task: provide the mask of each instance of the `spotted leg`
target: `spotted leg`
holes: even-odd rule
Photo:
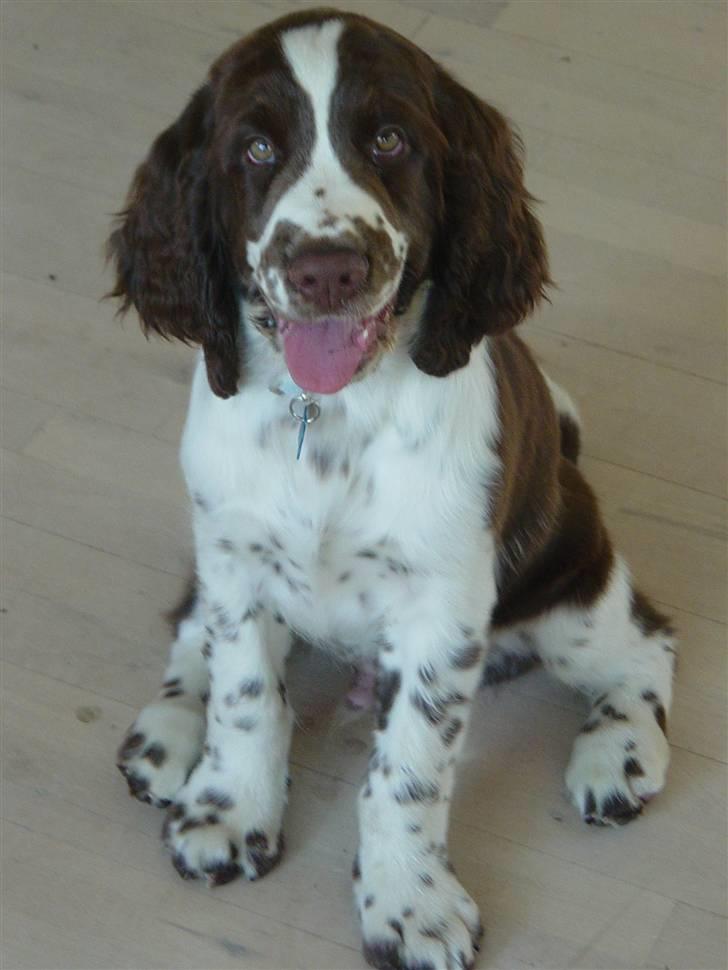
[[[293,718],[284,683],[284,667],[291,636],[281,619],[255,602],[245,563],[228,556],[222,563],[215,555],[203,557],[200,570],[209,625],[206,651],[210,682],[204,755],[170,807],[163,834],[178,872],[185,878],[205,877],[210,885],[219,885],[241,875],[252,881],[267,873],[279,860],[282,850],[281,827],[287,789],[289,747]]]
[[[205,643],[205,626],[202,605],[193,587],[177,613],[176,635],[158,697],[142,709],[127,734],[118,752],[118,767],[126,779],[131,794],[141,800],[164,808],[173,800],[201,755],[205,732],[205,707],[208,689],[208,675],[202,651]]]
[[[449,859],[447,844],[449,803],[454,782],[455,760],[467,726],[470,702],[482,677],[483,640],[475,631],[485,628],[485,617],[474,611],[459,614],[468,617],[466,627],[447,616],[421,612],[419,618],[391,626],[381,655],[378,688],[378,723],[368,777],[359,799],[360,845],[354,871],[355,895],[363,925],[365,958],[375,967],[408,970],[428,968],[471,968],[481,931],[478,909],[457,879]]]
[[[604,593],[589,607],[564,606],[550,611],[547,616],[511,634],[501,632],[494,637],[504,647],[510,638],[514,646],[528,644],[528,649],[537,651],[547,669],[565,683],[584,691],[590,698],[592,708],[575,742],[565,778],[568,793],[587,824],[622,825],[641,815],[643,804],[663,788],[669,760],[669,747],[666,736],[676,655],[675,637],[669,624],[633,586],[625,564],[617,558]]]

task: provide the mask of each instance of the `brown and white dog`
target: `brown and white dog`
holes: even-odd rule
[[[506,121],[403,37],[362,17],[319,9],[271,23],[222,54],[178,120],[159,136],[134,179],[127,206],[109,242],[123,308],[136,306],[145,329],[202,345],[182,447],[182,462],[193,505],[197,582],[183,608],[161,692],[140,714],[120,750],[120,766],[135,796],[167,809],[164,837],[178,872],[217,885],[239,875],[256,880],[280,860],[292,717],[284,683],[292,632],[359,663],[377,663],[378,716],[371,761],[359,801],[360,837],[353,879],[368,961],[380,968],[471,968],[481,929],[477,907],[458,882],[447,853],[448,814],[455,764],[477,688],[541,661],[560,679],[586,692],[592,706],[566,772],[567,789],[585,822],[623,825],[664,785],[668,756],[664,722],[671,702],[674,644],[669,625],[637,590],[606,536],[593,495],[577,469],[578,427],[570,399],[545,379],[512,329],[541,299],[550,280],[542,232],[523,182],[520,148]]]

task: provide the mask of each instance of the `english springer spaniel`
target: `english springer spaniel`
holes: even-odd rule
[[[128,204],[108,244],[118,277],[113,295],[138,310],[144,330],[202,345],[180,455],[192,503],[196,555],[196,585],[178,614],[177,632],[160,692],[141,712],[120,749],[119,765],[134,796],[167,810],[163,836],[179,874],[218,885],[240,876],[255,881],[281,860],[293,713],[287,698],[285,668],[293,634],[376,671],[377,718],[371,760],[359,799],[360,840],[353,875],[366,959],[379,968],[471,968],[482,930],[477,907],[458,881],[447,853],[448,814],[457,757],[478,688],[540,661],[561,680],[585,692],[592,705],[566,771],[566,787],[585,822],[599,825],[628,823],[664,784],[669,754],[664,730],[671,699],[675,648],[672,628],[635,586],[608,539],[593,495],[577,467],[578,423],[569,397],[545,378],[512,328],[533,310],[550,282],[542,231],[523,183],[520,146],[502,115],[465,89],[406,38],[361,16],[319,9],[282,18],[235,44],[220,57],[177,121],[159,136],[133,179]]]

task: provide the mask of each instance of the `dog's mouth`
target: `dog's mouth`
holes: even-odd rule
[[[286,364],[292,378],[301,389],[312,393],[333,394],[349,384],[374,356],[387,336],[388,325],[393,315],[393,304],[390,300],[375,314],[362,317],[346,315],[321,317],[315,320],[304,320],[285,317],[267,307],[264,321],[262,313],[256,324],[271,335],[277,331]]]
[[[383,331],[392,316],[392,304],[386,304],[377,314],[359,319],[345,316],[331,316],[312,322],[278,319],[278,328],[281,336],[286,364],[293,379],[303,390],[330,395],[340,390],[350,382],[374,350]]]

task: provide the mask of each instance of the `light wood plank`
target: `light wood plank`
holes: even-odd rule
[[[112,213],[118,209],[126,188],[122,189],[116,201],[94,194],[89,190],[65,183],[59,183],[49,176],[42,176],[6,164],[3,168],[4,198],[4,270],[19,277],[56,284],[58,289],[98,299],[108,290],[109,279],[104,274],[104,247],[109,231]],[[43,206],[38,205],[38,198],[45,200]]]
[[[667,965],[673,970],[701,968],[709,970],[720,970],[725,966],[728,953],[728,944],[725,921],[711,913],[677,903],[665,922],[663,930],[653,948],[644,966],[653,970],[663,970]]]
[[[30,395],[9,391],[5,388],[0,388],[0,437],[3,447],[16,451],[21,450],[34,434],[57,411],[54,405],[38,400]]]
[[[112,1],[100,4],[92,0],[15,0],[4,5],[4,61],[7,66],[24,65],[43,77],[60,81],[68,85],[95,89],[110,99],[130,100],[141,107],[143,112],[158,111],[171,121],[179,112],[194,89],[203,81],[212,62],[233,39],[225,30],[203,32],[178,21],[165,21],[152,16],[146,4]],[[268,19],[267,11],[251,2],[239,8],[249,17],[241,17],[242,33]],[[198,9],[203,10],[209,5],[201,4]]]
[[[615,66],[638,67],[670,79],[679,79],[692,85],[703,86],[721,91],[724,89],[726,56],[725,40],[726,28],[725,4],[717,0],[692,0],[688,2],[637,0],[630,3],[628,11],[619,3],[585,3],[580,0],[550,0],[546,3],[528,1],[509,3],[495,24],[499,29],[610,61]]]
[[[525,123],[511,107],[507,112],[523,136],[526,149],[526,177],[529,182],[534,174],[539,173],[558,179],[578,189],[585,189],[606,197],[643,206],[710,226],[726,226],[725,180],[706,178],[676,169],[652,159],[644,160],[631,154],[602,146],[597,147],[568,133],[549,133],[542,128]]]
[[[654,258],[680,270],[686,268],[724,280],[726,267],[725,226],[704,223],[667,213],[633,201],[622,201],[593,190],[580,188],[567,179],[542,174],[536,170],[530,174],[530,189],[544,202],[542,211],[545,224],[562,232],[574,234]]]
[[[262,24],[305,7],[313,9],[321,8],[318,0],[259,0],[254,5],[245,0],[228,0],[211,4],[201,0],[152,0],[150,11],[153,16],[176,23],[182,22],[193,25],[202,30],[209,30],[210,23],[230,32],[232,39],[253,28],[247,26],[248,19],[253,16]],[[426,16],[421,10],[404,3],[392,3],[388,0],[350,0],[343,9],[381,21],[409,36],[422,24]]]
[[[177,446],[145,434],[88,417],[64,412],[53,418],[35,434],[25,449],[25,453],[86,477],[90,477],[109,485],[117,484],[135,494],[140,502],[149,497],[184,507],[187,501],[186,493],[178,467]],[[94,442],[94,448],[88,448],[89,441]]]
[[[633,250],[626,239],[623,245],[615,245],[575,233],[563,232],[547,223],[546,230],[555,287],[550,294],[551,303],[544,304],[521,332],[527,334],[535,327],[543,327],[553,332],[588,342],[723,384],[726,376],[726,285],[724,280],[675,265],[663,259]]]
[[[70,342],[59,335],[34,327],[21,334],[10,324],[7,333],[18,338],[9,345],[1,375],[10,401],[30,398],[54,411],[58,405],[112,425],[117,425],[156,437],[163,428],[177,427],[177,440],[186,409],[193,354],[189,350],[183,355],[172,352],[163,367],[157,367],[153,357],[137,366],[134,358],[146,348],[137,334],[125,338],[128,345],[125,350],[109,350],[100,342]],[[181,365],[175,374],[174,361]]]
[[[85,848],[91,838],[89,825],[76,845],[41,836],[20,823],[3,826],[8,857],[6,875],[11,885],[7,917],[15,926],[8,955],[18,961],[14,966],[47,967],[48,953],[53,952],[55,965],[75,968],[162,967],[175,968],[236,967],[277,970],[291,963],[291,954],[295,952],[295,966],[315,970],[358,970],[365,965],[357,949],[333,944],[317,933],[299,931],[278,920],[208,896],[188,887],[170,870],[156,878],[122,862],[113,865],[97,850]],[[99,908],[114,915],[114,921],[101,922],[95,914]],[[70,884],[76,887],[72,893],[63,890]]]
[[[50,280],[35,282],[7,273],[2,279],[5,345],[0,374],[7,391],[59,406],[140,431],[161,435],[164,428],[175,429],[169,440],[177,444],[186,409],[196,350],[177,343],[156,338],[144,339],[139,330],[137,316],[132,312],[124,320],[115,319],[115,305],[61,290]]]
[[[631,471],[601,460],[585,458],[582,463],[586,476],[601,502],[605,518],[617,550],[625,556],[640,586],[663,603],[722,622],[726,619],[726,606],[722,581],[725,567],[726,505],[724,500],[698,492],[677,487],[671,482],[638,476]],[[589,453],[589,437],[585,440],[585,453]]]
[[[153,602],[152,591],[138,609],[146,618],[146,630],[140,625],[107,622],[91,601],[71,606],[51,596],[40,596],[35,591],[10,588],[6,585],[2,592],[2,657],[20,667],[43,674],[64,684],[82,689],[96,698],[88,702],[93,706],[107,699],[135,708],[155,695],[167,657],[171,634],[162,616],[166,604]],[[181,579],[177,584],[181,593]]]
[[[108,551],[122,559],[170,572],[179,570],[180,564],[192,559],[192,541],[186,493],[173,487],[167,496],[148,493],[141,499],[139,491],[121,488],[119,483],[104,482],[92,475],[81,475],[38,459],[0,451],[5,482],[3,512],[8,518],[48,533],[69,538],[89,546]]]
[[[148,643],[164,642],[165,632],[159,613],[159,604],[153,610],[146,607],[150,603],[163,604],[174,603],[180,591],[179,575],[175,575],[127,561],[94,548],[77,543],[7,520],[3,520],[2,537],[4,568],[3,591],[18,590],[31,592],[40,598],[62,603],[86,616],[94,618],[101,637],[107,629],[122,637]],[[180,564],[177,573],[182,573],[184,566]]]
[[[117,200],[114,209],[121,208],[126,187],[136,166],[141,162],[156,134],[174,120],[172,113],[108,96],[106,92],[77,83],[71,84],[39,72],[26,60],[6,65],[3,74],[2,105],[4,130],[8,133],[2,161],[53,179],[68,182]],[[190,78],[190,90],[195,82]]]
[[[442,0],[404,0],[405,5],[409,8],[415,8],[431,14],[441,15],[445,11],[449,19],[453,19],[481,26],[491,26],[508,4],[508,0],[446,0],[445,4]]]
[[[533,327],[522,332],[547,373],[567,389],[577,403],[583,418],[583,444],[585,454],[634,469],[717,496],[724,496],[726,479],[725,413],[726,389],[723,385],[661,367],[633,357]]]
[[[676,169],[719,180],[725,179],[723,91],[700,88],[684,81],[655,76],[641,67],[616,66],[597,57],[568,55],[563,47],[500,29],[486,29],[433,15],[416,38],[436,59],[454,71],[468,86],[521,123],[526,123],[551,133],[577,138],[610,151],[616,150],[641,159],[653,159]],[[613,10],[616,4],[597,3],[580,9]],[[522,7],[542,10],[548,5],[524,3]],[[507,11],[495,22],[503,24]]]

